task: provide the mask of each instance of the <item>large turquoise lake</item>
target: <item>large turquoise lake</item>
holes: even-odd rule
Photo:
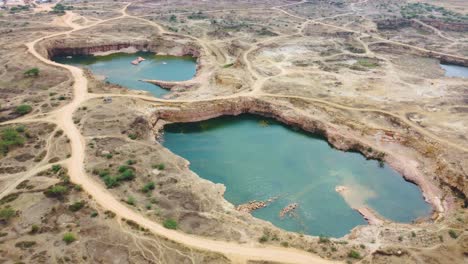
[[[307,234],[340,237],[348,233],[353,227],[366,223],[359,213],[352,209],[335,189],[338,186],[345,186],[353,192],[355,197],[387,218],[399,222],[408,222],[430,214],[431,208],[424,200],[418,187],[407,182],[395,171],[387,166],[380,166],[376,160],[366,160],[361,154],[339,151],[332,148],[322,139],[303,132],[292,129],[273,120],[251,115],[242,115],[237,117],[227,116],[196,123],[171,124],[165,127],[164,146],[179,155],[190,161],[190,168],[200,176],[213,182],[225,184],[226,188],[225,198],[236,206],[254,200],[266,200],[273,197],[278,198],[267,207],[253,212],[254,217],[266,220],[283,229]],[[290,203],[299,203],[295,216],[280,218],[279,211]]]
[[[59,63],[85,67],[91,70],[95,75],[104,76],[106,81],[123,86],[130,89],[147,91],[155,96],[160,97],[169,92],[155,85],[139,81],[142,79],[155,79],[167,81],[182,81],[191,79],[196,73],[196,61],[193,57],[187,56],[180,57],[172,56],[162,56],[149,52],[138,52],[133,54],[119,53],[103,56],[82,55],[69,57],[65,56],[54,57],[53,60]],[[139,56],[147,59],[138,65],[132,65],[131,62]]]

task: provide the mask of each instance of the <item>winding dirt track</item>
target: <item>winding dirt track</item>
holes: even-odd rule
[[[206,238],[190,235],[176,231],[166,229],[159,224],[148,219],[119,202],[110,192],[97,182],[85,172],[85,140],[71,118],[76,109],[88,99],[106,96],[132,97],[157,102],[168,102],[172,103],[195,102],[200,100],[164,100],[146,96],[131,95],[97,94],[89,94],[87,90],[87,80],[82,70],[76,67],[56,63],[44,57],[35,50],[35,44],[45,39],[71,33],[75,31],[95,26],[102,23],[130,16],[125,12],[129,4],[121,10],[122,16],[96,22],[86,26],[77,25],[72,22],[74,15],[68,11],[63,22],[73,28],[69,31],[52,34],[46,37],[42,37],[27,44],[28,50],[31,54],[44,63],[69,70],[74,80],[73,90],[74,94],[73,100],[68,104],[40,118],[29,117],[4,123],[47,121],[55,124],[64,131],[65,135],[69,138],[72,152],[71,157],[62,163],[67,166],[71,180],[75,183],[81,185],[85,191],[91,195],[103,208],[115,212],[118,217],[130,219],[154,233],[193,248],[224,254],[237,264],[251,260],[261,260],[290,263],[338,263],[333,261],[326,260],[306,252],[288,248],[269,246],[262,246],[258,244],[240,244],[228,242],[211,240]],[[317,99],[305,97],[283,95],[265,94],[258,91],[252,93],[239,94],[211,99],[216,100],[242,96],[271,97],[288,99],[293,98],[307,100],[324,104],[341,109],[376,112],[397,117],[417,131],[433,139],[464,151],[468,151],[468,149],[438,137],[415,125],[401,116],[381,110],[349,107]],[[166,32],[160,25],[141,18],[133,17],[148,22],[159,28],[162,32]],[[279,5],[276,9],[289,15],[293,15],[281,9]],[[257,76],[253,70],[249,67],[252,76]],[[336,26],[325,24],[323,25],[335,27]]]

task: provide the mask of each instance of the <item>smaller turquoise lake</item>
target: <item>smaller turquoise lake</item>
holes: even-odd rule
[[[455,77],[468,78],[468,67],[460,66],[456,65],[442,64],[440,65],[445,71],[445,76],[450,77]]]
[[[120,85],[130,89],[147,91],[157,97],[160,97],[170,92],[156,85],[138,81],[142,79],[155,79],[167,81],[183,81],[191,79],[196,73],[196,60],[190,56],[184,56],[180,57],[174,56],[166,56],[156,55],[150,52],[139,52],[130,54],[124,53],[119,53],[103,56],[84,55],[72,56],[70,59],[65,56],[57,56],[52,59],[59,63],[89,68],[96,76],[105,76],[107,81],[111,83]],[[138,65],[132,65],[131,61],[135,60],[138,56],[147,59]]]
[[[179,123],[167,125],[165,129],[163,145],[175,153],[190,161],[190,168],[201,177],[226,186],[225,198],[236,206],[254,200],[265,201],[273,197],[278,198],[268,206],[253,212],[254,217],[266,220],[283,229],[307,234],[340,237],[348,233],[352,228],[366,223],[362,216],[350,206],[335,189],[338,185],[348,187],[355,197],[388,219],[399,222],[407,222],[430,215],[431,208],[424,200],[418,187],[405,181],[402,176],[388,166],[380,166],[376,160],[366,160],[361,154],[339,151],[330,147],[326,141],[301,131],[290,128],[272,119],[249,115],[226,116],[196,123]],[[290,203],[299,203],[295,216],[281,218],[278,213]]]

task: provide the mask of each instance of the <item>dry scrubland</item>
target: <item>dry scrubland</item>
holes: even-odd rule
[[[64,1],[68,12],[37,12],[33,9],[14,12],[0,10],[0,134],[1,138],[0,181],[0,260],[6,263],[96,262],[147,263],[264,263],[252,253],[229,253],[222,247],[204,248],[188,239],[176,242],[102,204],[86,192],[96,191],[108,194],[137,214],[170,228],[199,237],[237,243],[255,249],[261,247],[283,253],[317,255],[327,260],[368,263],[462,263],[466,261],[468,244],[466,207],[468,159],[467,79],[445,77],[438,60],[468,66],[468,6],[462,1],[444,1],[440,9],[438,1],[350,1],[339,0],[309,1],[144,1]],[[345,237],[336,239],[285,232],[266,222],[240,212],[223,198],[224,187],[207,181],[190,171],[187,161],[165,149],[157,140],[162,126],[168,122],[205,120],[222,114],[255,113],[276,118],[283,122],[324,136],[337,149],[358,151],[370,158],[382,159],[420,187],[434,209],[433,217],[410,224],[389,223],[357,227]],[[89,53],[130,47],[175,55],[189,54],[198,57],[197,75],[189,82],[175,85],[163,100],[98,80],[89,72],[83,72],[88,82],[85,87],[65,68],[41,62],[37,56],[47,57],[62,52]],[[69,116],[83,138],[85,175],[96,187],[91,190],[76,184],[70,176],[78,162],[71,147],[76,138],[58,117],[78,92],[86,94]],[[39,54],[35,57],[24,44],[38,39],[34,48]],[[103,96],[113,96],[112,104],[102,104]],[[389,135],[385,141],[379,140],[382,134]],[[290,258],[290,262],[300,262],[300,258]]]

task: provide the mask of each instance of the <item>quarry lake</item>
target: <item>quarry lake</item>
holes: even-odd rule
[[[142,79],[155,79],[167,81],[182,81],[191,79],[196,73],[196,61],[193,57],[187,56],[178,57],[174,56],[166,56],[156,55],[150,52],[138,52],[133,54],[121,53],[117,53],[104,56],[82,55],[74,56],[70,57],[66,56],[57,56],[52,59],[59,63],[85,67],[91,70],[96,76],[104,76],[108,82],[120,85],[133,90],[142,90],[147,91],[159,98],[170,91],[163,89],[156,85],[139,81]],[[136,66],[130,63],[138,57],[146,59]]]
[[[445,70],[445,76],[450,77],[455,77],[468,78],[468,67],[460,66],[456,65],[444,64],[439,65]]]
[[[325,140],[280,124],[276,120],[249,115],[243,115],[235,117],[226,116],[196,123],[179,123],[167,125],[164,130],[163,145],[172,151],[190,161],[190,168],[201,177],[226,186],[225,198],[235,205],[243,204],[253,200],[262,201],[275,198],[267,207],[252,212],[255,217],[266,220],[283,229],[307,234],[340,237],[346,234],[357,225],[366,224],[362,216],[350,207],[341,195],[334,189],[338,186],[344,186],[349,189],[357,203],[361,203],[373,209],[384,217],[397,222],[408,222],[430,214],[431,208],[424,200],[418,187],[405,181],[396,171],[374,160],[367,160],[358,153],[344,152],[331,148]],[[293,202],[299,204],[294,214],[281,218],[279,214],[282,209]]]

